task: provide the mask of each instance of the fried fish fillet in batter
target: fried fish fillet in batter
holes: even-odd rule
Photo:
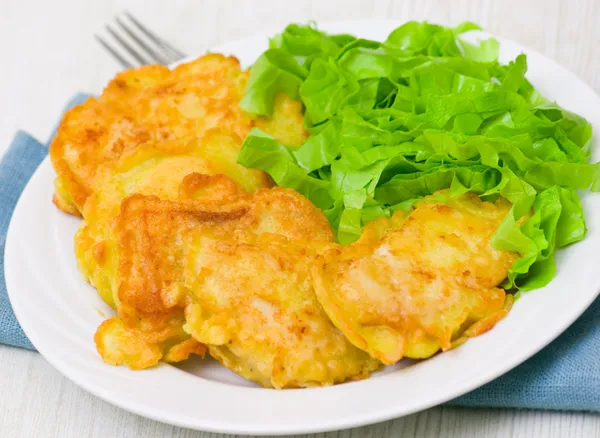
[[[315,298],[310,279],[310,265],[316,254],[314,248],[332,245],[333,235],[326,217],[305,198],[293,190],[282,188],[262,189],[253,194],[244,193],[243,189],[226,177],[193,174],[186,177],[180,187],[180,199],[173,201],[160,200],[156,197],[133,195],[123,201],[120,214],[115,223],[114,277],[111,281],[114,303],[119,315],[100,325],[95,337],[98,350],[107,363],[127,365],[132,368],[143,368],[154,365],[161,359],[172,361],[173,347],[188,352],[189,335],[182,334],[183,318],[187,319],[185,331],[205,335],[194,321],[200,322],[201,292],[197,287],[191,295],[184,280],[192,275],[188,263],[191,251],[197,255],[196,235],[204,242],[226,245],[230,240],[235,248],[246,248],[264,236],[265,242],[280,239],[290,244],[277,250],[282,258],[288,250],[287,263],[296,263],[297,273],[290,266],[287,271],[268,272],[281,277],[272,284],[286,285],[287,289],[268,291],[254,290],[260,283],[243,285],[243,276],[232,278],[241,295],[279,296],[289,319],[279,328],[282,332],[295,330],[290,321],[296,319],[299,324],[319,326],[328,330],[306,332],[293,344],[279,344],[281,354],[275,354],[276,345],[256,353],[256,361],[271,361],[273,382],[270,375],[243,374],[269,386],[303,386],[332,383],[365,376],[379,363],[351,345],[329,322]],[[285,375],[276,367],[280,360],[289,360],[298,355],[297,370]],[[300,367],[300,355],[306,361],[309,347],[322,362],[315,362],[313,369],[306,363]],[[264,278],[261,274],[265,269],[256,258],[252,267],[254,276]],[[246,361],[252,351],[246,350],[246,355],[238,359],[238,367],[249,367]],[[265,243],[263,248],[254,243],[256,253],[275,251]],[[313,340],[320,340],[320,344],[309,346]],[[301,248],[308,242],[315,242],[305,249]],[[201,252],[209,257],[207,246]],[[282,334],[278,339],[282,342],[287,335]],[[290,349],[291,356],[285,354],[286,347]],[[198,346],[203,342],[193,337]],[[221,253],[215,253],[214,258],[222,257]],[[232,322],[237,315],[228,315]],[[234,367],[232,361],[223,364]],[[224,306],[223,316],[228,314]],[[216,348],[214,355],[220,357]]]
[[[187,249],[185,239],[192,231],[211,235],[215,239],[224,241],[242,232],[252,235],[267,233],[294,240],[305,239],[320,241],[332,241],[333,237],[329,224],[323,214],[304,197],[290,189],[282,188],[262,189],[252,194],[244,193],[239,186],[223,175],[212,176],[194,174],[186,176],[180,188],[183,199],[173,201],[163,200],[153,196],[132,195],[122,202],[121,211],[115,225],[118,248],[117,283],[113,298],[122,319],[127,319],[130,308],[136,319],[137,314],[151,315],[164,313],[179,303],[179,287],[182,281],[184,256]]]
[[[508,312],[513,299],[499,285],[518,256],[513,253],[494,250],[489,241],[511,206],[501,198],[496,203],[482,202],[474,193],[451,199],[443,193],[423,199],[409,214],[398,212],[390,219],[381,219],[368,224],[361,239],[350,246],[330,249],[317,259],[313,272],[318,299],[333,322],[348,338],[352,343],[386,364],[392,364],[404,357],[420,359],[429,357],[440,349],[445,350],[489,329]]]
[[[241,214],[233,205],[221,209],[218,202],[161,201],[156,198],[136,194],[126,198],[122,203],[120,216],[115,220],[112,239],[107,239],[96,245],[94,255],[108,286],[103,292],[110,293],[105,299],[110,301],[117,310],[117,315],[101,324],[96,333],[95,340],[99,352],[105,361],[115,365],[124,364],[133,369],[140,369],[155,365],[162,359],[167,362],[175,362],[186,359],[191,353],[203,355],[206,348],[183,330],[185,297],[181,285],[183,272],[182,263],[185,249],[182,245],[183,237],[193,229],[203,224],[203,220],[220,221],[232,220]],[[102,253],[98,258],[98,248],[111,248],[109,259]],[[232,183],[227,188],[241,193],[241,188]]]
[[[98,186],[96,179],[98,169],[115,163],[122,156],[149,142],[157,143],[181,140],[185,143],[216,128],[233,139],[239,148],[251,128],[258,125],[285,144],[300,145],[307,135],[303,127],[302,105],[284,95],[277,96],[273,118],[253,120],[238,107],[246,88],[248,72],[242,71],[237,59],[217,54],[208,54],[188,63],[182,64],[171,70],[163,66],[147,66],[119,73],[108,85],[100,97],[90,99],[66,113],[50,146],[50,155],[56,174],[54,203],[63,211],[82,216],[85,202]]]
[[[353,346],[331,322],[316,299],[310,269],[318,252],[328,246],[327,242],[292,240],[274,234],[251,235],[242,230],[234,239],[218,240],[203,232],[189,234],[189,249],[185,265],[185,285],[191,292],[191,302],[186,309],[186,330],[197,340],[207,345],[209,353],[225,366],[243,377],[256,381],[265,387],[288,388],[330,385],[348,380],[365,378],[381,364],[365,352]]]
[[[86,280],[96,287],[101,297],[111,306],[115,306],[112,294],[115,265],[115,238],[113,234],[112,223],[119,214],[121,202],[124,198],[134,193],[157,196],[162,199],[173,200],[179,198],[179,186],[184,177],[194,172],[201,172],[208,175],[225,174],[241,184],[239,188],[251,193],[270,184],[268,177],[262,172],[245,168],[235,162],[239,147],[235,139],[219,130],[211,129],[201,138],[194,138],[188,141],[178,140],[154,143],[148,142],[121,156],[115,164],[105,166],[100,168],[97,175],[98,187],[88,198],[83,211],[85,219],[75,237],[75,253],[79,268]]]

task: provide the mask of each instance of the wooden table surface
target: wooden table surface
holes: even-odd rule
[[[445,1],[395,0],[173,0],[169,1],[119,0],[2,0],[0,19],[0,50],[3,60],[0,69],[0,154],[5,150],[16,129],[25,129],[41,139],[47,138],[63,105],[76,91],[99,92],[118,69],[118,65],[103,52],[92,37],[117,13],[126,8],[183,51],[193,54],[225,41],[251,35],[266,27],[282,27],[291,21],[381,18],[420,19],[443,23],[455,23],[465,20],[475,21],[494,34],[516,40],[563,64],[600,92],[600,0],[501,0],[497,1],[451,0]],[[224,437],[220,435],[187,430],[151,421],[116,408],[85,392],[63,377],[37,353],[0,345],[0,437]],[[600,416],[582,413],[454,408],[439,407],[393,421],[351,430],[316,435],[329,438],[338,437],[371,438],[388,436],[417,437],[600,437]]]

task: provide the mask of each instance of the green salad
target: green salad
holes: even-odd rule
[[[511,268],[503,287],[530,290],[547,284],[555,274],[554,250],[585,238],[585,218],[576,189],[600,190],[600,163],[589,164],[592,126],[583,118],[544,98],[526,78],[527,58],[522,54],[505,66],[498,63],[499,42],[491,38],[473,45],[462,40],[460,34],[480,27],[469,22],[450,28],[423,22],[409,22],[392,31],[383,43],[345,34],[329,35],[310,25],[291,25],[270,40],[270,46],[252,66],[248,87],[240,106],[252,115],[271,115],[275,94],[282,92],[303,102],[309,138],[300,147],[288,147],[255,128],[244,143],[237,162],[267,172],[277,184],[297,190],[325,212],[342,245],[359,239],[364,223],[411,207],[416,201],[439,190],[448,188],[451,197],[471,191],[492,202],[500,195],[512,202],[512,209],[493,237],[493,248],[518,252],[520,257]]]

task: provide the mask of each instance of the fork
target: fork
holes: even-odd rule
[[[115,22],[120,31],[115,30],[115,28],[107,24],[105,28],[108,33],[116,42],[118,47],[130,56],[126,58],[121,52],[96,33],[95,39],[125,68],[133,68],[139,66],[151,64],[158,64],[167,65],[183,59],[187,56],[182,52],[151,31],[132,15],[126,11],[119,16],[115,17]]]

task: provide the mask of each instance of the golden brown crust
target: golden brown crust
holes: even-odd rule
[[[253,125],[252,120],[241,111],[237,105],[245,89],[247,73],[241,71],[237,58],[215,54],[209,54],[171,70],[161,66],[148,66],[121,72],[111,81],[98,99],[92,98],[67,112],[50,147],[51,158],[64,192],[57,193],[59,197],[72,198],[59,205],[72,203],[81,212],[86,199],[93,190],[96,170],[101,165],[112,163],[125,153],[148,141],[158,142],[195,137],[210,129],[218,126],[222,131],[235,136],[241,142]]]
[[[99,326],[95,334],[94,339],[98,352],[107,363],[114,365],[126,365],[132,369],[144,369],[158,364],[161,359],[167,362],[178,362],[186,359],[192,354],[203,356],[206,352],[206,347],[187,335],[181,328],[183,318],[179,315],[168,315],[168,318],[156,319],[152,321],[143,321],[131,326],[126,325],[118,317],[113,317],[106,320]]]
[[[336,326],[357,346],[387,364],[393,364],[403,357],[427,358],[440,349],[447,350],[466,331],[471,337],[488,329],[507,313],[504,290],[497,287],[518,255],[493,249],[489,241],[509,209],[509,205],[502,200],[495,204],[481,202],[477,196],[467,195],[459,199],[446,198],[445,202],[439,202],[439,194],[419,203],[404,222],[404,217],[381,220],[367,225],[362,239],[350,246],[326,251],[317,261],[313,269],[317,294],[320,302]]]
[[[120,313],[123,318],[123,307],[130,307],[145,317],[169,311],[162,298],[162,291],[181,280],[182,270],[174,259],[181,250],[181,243],[176,242],[180,236],[206,223],[229,223],[240,218],[245,212],[244,207],[208,210],[212,206],[198,201],[161,201],[155,197],[147,197],[140,195],[132,195],[124,200],[121,207],[121,213],[116,226],[119,249],[119,262],[117,270],[117,291],[121,309]]]
[[[181,237],[197,225],[208,227],[208,222],[224,238],[239,227],[262,226],[265,232],[285,229],[287,222],[299,219],[279,211],[280,221],[257,220],[269,203],[256,202],[244,194],[274,184],[264,172],[244,168],[236,163],[239,149],[249,130],[258,123],[245,114],[238,105],[246,87],[248,72],[242,71],[236,58],[210,54],[170,70],[161,66],[147,66],[118,73],[99,98],[92,98],[67,112],[50,147],[51,160],[57,173],[54,202],[62,211],[86,218],[76,236],[76,255],[80,269],[88,281],[95,285],[103,299],[117,310],[119,317],[101,325],[96,336],[97,348],[108,362],[138,368],[151,366],[159,360],[178,361],[192,354],[204,354],[205,348],[182,330],[182,312],[188,298],[177,280],[181,275]],[[276,97],[274,123],[265,118],[259,121],[264,129],[286,145],[306,139],[301,106],[284,95]],[[161,204],[156,197],[140,201],[136,194],[156,195],[172,204]],[[285,192],[275,192],[275,199],[287,200]],[[297,234],[304,232],[304,223],[298,223]],[[321,235],[331,235],[328,225]],[[212,175],[225,174],[211,178],[193,172]]]
[[[365,378],[380,366],[379,362],[352,345],[333,325],[316,299],[310,269],[318,250],[335,244],[326,241],[316,246],[317,241],[295,240],[272,234],[253,235],[245,233],[229,239],[221,240],[202,232],[195,232],[188,234],[185,270],[185,285],[193,297],[186,308],[186,330],[197,340],[208,345],[210,354],[227,368],[266,387],[293,388],[329,385],[350,380]]]
[[[109,83],[99,98],[92,98],[66,112],[50,147],[50,156],[57,174],[55,202],[60,209],[68,213],[83,212],[84,203],[97,187],[96,174],[100,167],[110,167],[122,156],[136,150],[139,146],[149,142],[156,144],[178,141],[181,145],[195,138],[200,138],[215,128],[235,141],[238,150],[250,130],[257,123],[238,107],[246,87],[248,72],[242,71],[237,58],[216,54],[207,54],[194,61],[177,66],[172,71],[162,66],[148,66],[121,72]],[[303,127],[302,106],[285,95],[277,96],[276,109],[273,119],[261,119],[259,123],[270,133],[286,144],[301,142],[307,135]]]
[[[270,187],[270,182],[265,173],[252,169],[248,169],[236,163],[239,145],[232,137],[212,128],[201,137],[187,141],[172,141],[157,143],[146,143],[124,154],[113,165],[101,165],[96,173],[97,188],[86,200],[83,212],[85,219],[75,238],[75,250],[79,268],[86,279],[95,286],[103,299],[114,308],[118,304],[113,297],[113,281],[116,269],[115,251],[106,251],[109,256],[100,260],[94,255],[98,247],[114,248],[113,221],[119,214],[122,199],[132,194],[154,195],[166,200],[173,200],[185,195],[186,185],[180,185],[182,179],[194,172],[213,175],[224,174],[240,183],[242,187],[223,177],[238,192],[253,192],[262,187]],[[215,198],[218,187],[211,183],[207,189]],[[209,195],[206,190],[200,195],[205,198]],[[197,198],[200,194],[190,193]]]
[[[209,233],[225,240],[235,233],[274,234],[298,240],[316,240],[333,241],[333,236],[330,226],[323,214],[305,198],[292,190],[284,188],[262,189],[253,194],[246,194],[223,175],[209,176],[193,174],[184,179],[181,190],[188,195],[191,187],[197,194],[200,187],[206,197],[197,199],[185,199],[176,201],[160,200],[155,196],[132,195],[122,201],[120,215],[115,223],[115,233],[117,237],[119,258],[116,284],[120,313],[128,306],[146,317],[169,310],[162,298],[162,291],[181,280],[182,273],[181,261],[183,256],[182,237],[193,230]]]
[[[207,351],[206,345],[200,343],[192,338],[190,338],[170,348],[168,352],[163,356],[162,360],[169,363],[173,363],[182,361],[188,359],[192,354],[204,357]]]
[[[212,200],[219,201],[225,200],[234,197],[239,197],[244,193],[240,185],[235,183],[229,178],[221,174],[211,176],[197,173],[193,173],[185,176],[179,187],[179,199],[194,199],[201,198],[206,201]]]
[[[269,117],[259,117],[256,121],[256,127],[270,134],[284,144],[290,146],[300,146],[308,137],[308,133],[304,127],[304,120],[302,103],[298,101],[290,99],[284,94],[280,94],[275,97],[273,116]]]
[[[76,208],[74,204],[68,203],[65,199],[58,196],[54,193],[52,200],[53,204],[59,209],[64,212],[71,215],[76,216],[81,218],[82,216],[81,212]]]
[[[134,194],[124,199],[121,204],[120,214],[114,222],[113,231],[116,246],[113,253],[110,244],[98,241],[92,249],[93,257],[98,264],[112,264],[116,260],[112,301],[117,309],[119,321],[126,332],[119,332],[121,338],[131,339],[141,332],[130,330],[142,323],[147,329],[137,343],[155,352],[151,357],[156,357],[157,346],[163,358],[179,357],[177,351],[164,351],[165,345],[173,345],[172,337],[182,335],[177,331],[154,344],[149,344],[147,338],[170,320],[176,320],[183,308],[189,304],[189,296],[183,285],[183,272],[184,258],[188,247],[185,242],[189,235],[199,233],[207,238],[225,242],[233,237],[251,239],[258,235],[265,235],[269,239],[283,238],[332,242],[334,236],[324,215],[305,198],[292,190],[283,188],[262,189],[253,194],[245,193],[242,188],[223,175],[208,176],[193,173],[184,178],[179,189],[183,200],[161,200],[157,197]],[[138,360],[131,352],[118,357],[118,344],[112,342],[113,349],[98,348],[111,361],[129,365],[129,360]],[[98,334],[99,340],[114,339],[113,332],[103,328],[102,333]],[[77,240],[89,248],[85,233]],[[98,346],[107,344],[97,340]],[[179,322],[179,331],[184,324]],[[139,361],[132,364],[139,367]]]

